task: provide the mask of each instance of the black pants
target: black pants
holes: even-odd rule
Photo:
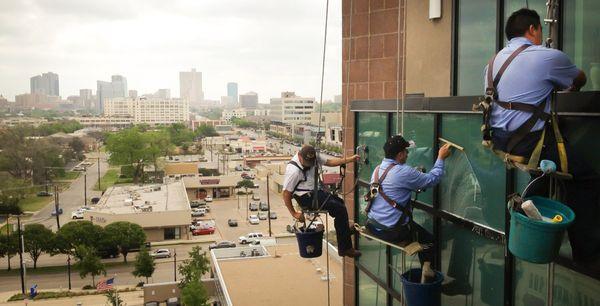
[[[411,242],[416,241],[422,244],[433,244],[433,235],[419,225],[411,221],[410,226],[398,224],[389,229],[380,228],[367,221],[367,227],[373,235],[381,239],[392,243],[396,243],[405,241],[409,241]],[[434,248],[430,246],[430,247],[418,253],[418,255],[421,265],[426,261],[433,263],[434,255]],[[406,220],[402,216],[398,223]]]
[[[336,232],[338,247],[338,252],[340,256],[347,250],[352,248],[352,244],[349,223],[349,219],[346,207],[342,199],[335,195],[332,195],[320,190],[318,192],[318,202],[320,207],[328,212],[330,216],[334,218],[334,225]],[[310,210],[312,206],[312,196],[308,194],[304,195],[296,198],[296,199],[301,207],[306,210]]]
[[[573,259],[577,262],[586,262],[600,258],[600,209],[600,180],[597,173],[585,162],[574,148],[569,146],[565,139],[569,172],[573,176],[573,180],[564,180],[565,194],[564,203],[570,207],[575,213],[575,223],[568,229],[569,239],[572,247]],[[546,134],[540,159],[553,160],[560,168],[560,160],[553,131],[550,127],[546,129]],[[541,131],[528,134],[514,149],[512,154],[529,157],[541,136]],[[548,196],[549,181],[547,177],[531,187],[528,196],[535,195]],[[510,135],[505,132],[494,130],[493,135],[494,147],[503,150]]]

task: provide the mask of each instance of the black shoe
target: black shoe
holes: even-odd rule
[[[361,256],[361,252],[353,248],[351,248],[343,252],[340,252],[339,255],[342,256],[353,258],[356,258]]]
[[[471,294],[473,290],[470,284],[468,283],[463,282],[459,282],[455,280],[454,280],[442,285],[442,292],[443,294],[448,296],[465,295],[469,295]]]

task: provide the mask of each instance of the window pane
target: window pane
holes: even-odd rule
[[[465,229],[444,221],[442,225],[442,270],[449,280],[452,280],[452,284],[448,284],[445,292],[442,296],[442,306],[460,306],[465,305],[465,295],[472,300],[472,305],[480,305],[499,306],[503,305],[504,289],[504,247],[495,242],[476,235]]]
[[[378,277],[380,281],[385,282],[387,278],[386,259],[386,245],[381,243],[374,240],[370,240],[361,235],[359,237],[359,248],[362,254],[357,261],[373,274]]]
[[[358,223],[362,225],[366,224],[367,217],[365,211],[368,202],[364,200],[364,196],[367,192],[369,189],[365,187],[359,186],[357,186],[356,191],[357,202],[355,214],[358,218]]]
[[[483,93],[483,70],[488,60],[495,53],[496,39],[496,0],[459,0],[458,33],[458,59],[456,66],[458,77],[458,86],[457,91],[458,95],[479,95]]]
[[[600,1],[586,0],[572,0],[564,2],[563,39],[563,49],[571,58],[577,66],[585,72],[588,78],[588,82],[582,90],[587,91],[600,90],[600,18],[597,12],[600,12]]]
[[[548,265],[535,264],[523,261],[515,257],[515,285],[515,290],[514,294],[515,298],[515,306],[546,306],[547,288],[547,271]]]
[[[369,150],[368,156],[369,164],[365,165],[359,165],[359,178],[365,181],[369,182],[372,174],[375,168],[382,160],[384,156],[383,149],[383,145],[387,138],[387,125],[388,121],[387,117],[387,113],[359,113],[357,122],[356,122],[358,134],[358,145],[366,145]]]
[[[533,9],[540,15],[544,39],[548,36],[548,27],[543,21],[546,15],[546,4],[547,0],[527,0],[527,4],[525,0],[505,0],[505,4],[504,13],[505,13],[504,20],[505,25],[509,16],[514,12],[522,8],[526,7],[528,2],[529,9]],[[504,36],[504,41],[506,44],[506,36]]]
[[[600,293],[598,293],[598,288],[600,288],[600,280],[593,279],[558,265],[555,265],[555,277],[553,291],[553,306],[565,306],[580,305],[584,306],[591,305],[600,305]]]
[[[387,295],[384,289],[380,287],[367,275],[363,272],[359,270],[358,275],[358,306],[382,306],[386,305],[387,301]]]
[[[433,156],[438,154],[433,152],[433,145],[434,123],[433,125],[434,115],[430,114],[422,114],[404,113],[404,135],[405,139],[414,141],[416,146],[415,148],[409,148],[409,154],[407,164],[416,167],[422,167],[428,172],[433,166]],[[432,205],[432,199],[433,189],[431,188],[418,195],[418,201],[431,205]],[[392,130],[396,130],[396,124],[398,119],[395,113],[392,122]],[[400,134],[400,127],[397,133]]]
[[[481,145],[481,115],[446,114],[442,116],[442,137],[464,147],[464,152],[454,149],[451,156],[445,162],[445,174],[441,183],[441,193],[440,198],[441,208],[470,220],[502,230],[504,229],[504,212],[506,205],[505,196],[506,172],[504,163],[490,150]]]

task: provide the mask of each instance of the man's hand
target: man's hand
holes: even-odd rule
[[[354,155],[348,158],[346,163],[355,162],[360,160],[360,156],[358,155]]]
[[[292,213],[293,218],[299,221],[300,222],[304,222],[304,214],[300,211],[301,212],[296,211]]]
[[[444,160],[449,156],[451,155],[451,153],[450,148],[451,150],[450,144],[447,143],[444,145],[439,149],[438,156],[439,159]]]

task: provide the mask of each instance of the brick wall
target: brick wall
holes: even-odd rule
[[[403,78],[402,72],[398,81],[398,67],[403,57],[398,58],[398,43],[399,39],[401,53],[403,48],[402,16],[406,0],[343,0],[343,64],[342,68],[343,124],[345,145],[344,149],[347,156],[354,154],[355,143],[354,142],[355,128],[354,116],[349,110],[349,101],[356,100],[369,100],[396,99],[398,94],[398,86],[403,86]],[[353,260],[344,259],[344,305],[348,306],[355,305],[355,273]],[[354,178],[354,167],[349,165],[345,182],[345,188],[346,192],[353,188]],[[345,202],[352,220],[354,217],[354,195],[350,194],[345,197]]]

